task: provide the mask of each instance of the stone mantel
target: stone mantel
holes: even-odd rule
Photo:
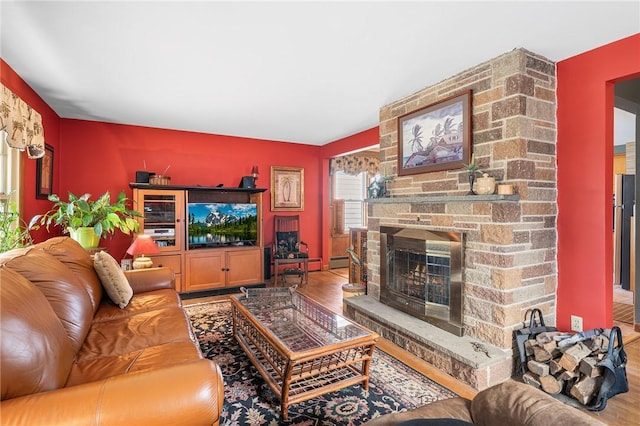
[[[490,202],[518,202],[520,198],[519,194],[504,195],[494,194],[490,194],[488,195],[450,195],[418,196],[394,197],[370,198],[366,199],[365,201],[371,204],[387,204],[392,203],[396,204],[400,203],[419,204],[448,203],[467,203]]]

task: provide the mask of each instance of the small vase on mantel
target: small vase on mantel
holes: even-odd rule
[[[471,161],[467,164],[463,166],[463,169],[468,172],[469,185],[470,185],[469,191],[466,195],[477,195],[474,191],[474,185],[476,178],[476,173],[480,170],[478,166],[475,161],[475,152],[471,157]]]
[[[495,178],[490,176],[484,172],[482,177],[478,178],[476,182],[475,193],[479,195],[489,195],[494,193],[496,185]]]
[[[468,191],[467,195],[476,195],[476,193],[474,191],[474,186],[476,178],[476,176],[475,172],[471,172],[468,176],[469,182],[469,187],[470,185],[469,192]]]

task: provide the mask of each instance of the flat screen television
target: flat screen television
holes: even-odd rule
[[[257,245],[258,236],[257,219],[257,203],[221,203],[199,202],[187,204],[188,230],[188,245],[189,249],[205,248],[227,246],[250,246]]]

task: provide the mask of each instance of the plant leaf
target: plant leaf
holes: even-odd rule
[[[84,215],[82,218],[82,226],[87,227],[91,225],[93,221],[93,215],[89,214],[88,215]]]
[[[114,225],[117,226],[119,225],[121,221],[119,216],[115,213],[108,213],[106,219]]]

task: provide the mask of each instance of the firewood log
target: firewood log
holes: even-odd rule
[[[578,371],[569,371],[565,370],[557,377],[561,380],[566,381],[579,378],[580,375]]]
[[[559,350],[557,348],[557,343],[555,340],[551,340],[551,341],[546,343],[541,346],[542,348],[550,353],[554,356],[557,354],[559,354]]]
[[[533,348],[536,341],[532,339],[531,339],[524,341],[524,347],[526,356],[533,356]]]
[[[597,367],[596,365],[598,361],[597,358],[591,356],[585,358],[580,361],[579,368],[579,372],[587,377],[596,377],[601,375],[602,371],[601,367]]]
[[[574,385],[571,389],[570,394],[575,398],[582,404],[585,405],[589,403],[597,393],[600,387],[602,379],[601,377],[591,378],[593,377],[584,377],[574,384]]]
[[[569,371],[573,371],[577,369],[579,364],[581,360],[591,354],[591,350],[581,342],[567,348],[560,360],[560,363],[563,368]]]
[[[532,386],[539,388],[541,387],[541,384],[539,380],[539,377],[530,371],[522,375],[523,382]]]
[[[557,359],[552,359],[549,363],[550,374],[557,376],[563,372],[564,370]]]
[[[609,339],[604,335],[600,335],[593,338],[593,342],[592,349],[593,351],[597,350],[600,354],[601,353],[607,352],[609,344]]]
[[[549,342],[557,340],[556,339],[556,337],[561,336],[566,336],[566,333],[562,332],[555,331],[553,332],[543,332],[537,335],[535,341],[536,339],[537,344],[541,346]]]
[[[528,370],[538,376],[545,376],[549,375],[549,368],[548,364],[541,362],[539,362],[534,360],[530,360],[527,364]]]
[[[551,353],[546,350],[543,348],[536,346],[533,347],[535,361],[543,363],[548,362],[553,358]]]
[[[553,376],[549,375],[549,376],[540,377],[539,380],[542,388],[546,393],[554,395],[558,394],[562,391],[563,387],[563,381],[557,379]]]

